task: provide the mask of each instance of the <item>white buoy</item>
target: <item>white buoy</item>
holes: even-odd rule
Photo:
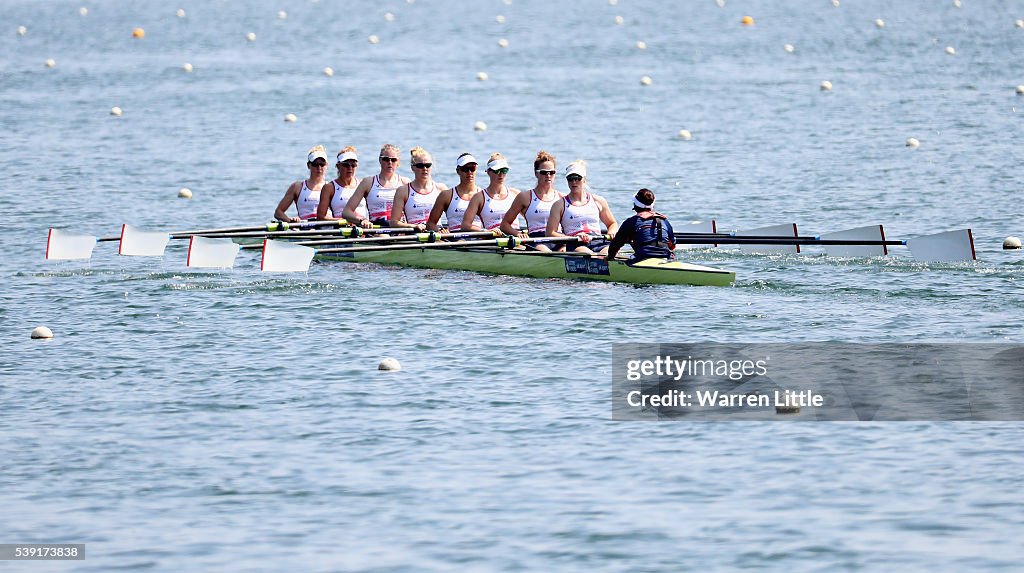
[[[187,199],[191,199],[193,197],[193,193],[190,189],[182,187],[184,188],[179,189],[178,194],[179,198]]]
[[[284,116],[284,121],[286,122],[293,123],[297,121],[297,117],[294,113],[289,113]]]
[[[378,366],[378,370],[383,371],[401,371],[401,365],[396,359],[388,357],[384,357],[380,362]]]
[[[622,16],[615,16],[614,21],[616,25],[623,25],[625,20]]]
[[[641,76],[640,83],[645,86],[648,86],[652,84],[652,79],[648,76]]]
[[[831,3],[833,7],[840,7],[840,0],[831,0]]]
[[[509,45],[509,41],[504,38],[500,38],[497,43],[499,47],[503,48],[507,48]]]
[[[256,35],[254,32],[250,32],[246,34],[246,40],[250,42],[254,42],[256,39]]]
[[[482,121],[476,121],[473,126],[475,131],[486,131],[487,129],[487,124]]]
[[[191,63],[184,63],[182,67],[183,71],[187,72],[189,73],[193,71],[193,67]]]
[[[637,41],[635,45],[636,48],[641,50],[645,50],[647,47],[646,43],[643,41]]]
[[[79,15],[83,17],[87,16],[89,11],[87,7],[80,7],[79,10]]]
[[[17,32],[19,36],[23,36],[27,34],[27,28],[23,25],[17,27]]]
[[[1015,20],[1015,27],[1020,28],[1024,28],[1024,19],[1019,19]]]
[[[489,76],[486,72],[481,71],[476,74],[476,79],[480,81],[484,81],[488,80]]]
[[[281,20],[284,20],[288,18],[287,12],[282,10],[277,12],[277,18]]]
[[[393,22],[395,18],[394,14],[390,12],[386,12],[384,15],[384,19],[388,22]]]
[[[724,0],[715,0],[716,3],[719,8],[724,8],[726,4],[726,1]]]
[[[685,129],[681,129],[678,133],[679,138],[685,141],[689,141],[692,139],[692,135],[690,131]]]
[[[506,5],[512,5],[512,0],[503,0],[503,3]]]
[[[176,16],[179,18],[184,18],[186,17],[186,13],[184,9],[179,8],[176,12]]]
[[[116,106],[113,106],[110,111],[110,115],[117,117],[121,117],[123,115],[123,111],[120,107]]]
[[[953,0],[953,6],[957,8],[961,8],[962,6],[961,0]]]
[[[1016,91],[1017,95],[1024,95],[1024,85],[1020,85],[1016,86]]]
[[[820,90],[823,91],[831,91],[833,87],[832,83],[827,80],[825,80],[820,83]]]
[[[45,60],[45,66],[49,68],[51,68],[55,67],[56,63],[54,59],[53,58],[49,58]]]
[[[874,20],[874,23],[876,27],[880,29],[885,27],[885,22],[883,19],[879,18]]]
[[[952,56],[956,54],[956,49],[951,46],[947,46],[945,49],[945,53]]]
[[[608,4],[611,6],[615,6],[618,4],[618,0],[608,0]]]
[[[368,38],[369,43],[372,44],[378,44],[379,42],[379,37],[376,35],[370,35]]]
[[[52,339],[54,336],[51,330],[44,326],[37,326],[32,330],[30,335],[32,339]]]
[[[911,137],[906,140],[905,145],[906,147],[915,148],[919,147],[920,145],[920,141],[915,138]]]
[[[506,17],[503,15],[496,15],[495,20],[498,24],[502,24],[506,23]]]
[[[783,47],[785,52],[790,53],[794,53],[795,49],[795,47],[791,44],[785,44]]]
[[[334,73],[334,72],[333,68],[329,67],[325,67],[323,70],[323,74],[328,77],[333,77]]]
[[[1022,248],[1022,243],[1021,239],[1015,236],[1010,236],[1005,238],[1002,245],[1003,249],[1007,250],[1020,249]]]

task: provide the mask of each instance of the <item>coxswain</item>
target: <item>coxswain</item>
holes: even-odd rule
[[[630,243],[634,254],[626,263],[633,264],[642,260],[651,259],[674,260],[675,239],[673,229],[666,216],[654,211],[655,195],[651,190],[642,187],[633,198],[633,210],[637,213],[626,219],[620,226],[618,232],[612,240],[608,252],[608,258],[612,260],[624,244]]]

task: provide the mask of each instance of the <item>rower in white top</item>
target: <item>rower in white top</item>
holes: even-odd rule
[[[316,218],[327,162],[327,155],[325,149],[322,145],[318,145],[308,151],[307,158],[307,166],[310,178],[293,182],[288,188],[275,210],[274,216],[278,221],[295,222]],[[296,206],[297,217],[287,216],[287,211],[292,204]]]
[[[519,194],[519,190],[504,185],[510,168],[505,158],[499,153],[493,153],[487,164],[487,171],[490,181],[488,187],[472,198],[465,212],[461,226],[461,231],[499,230],[504,216],[511,206],[515,196]],[[478,216],[483,226],[473,222]],[[518,232],[518,223],[512,227]]]
[[[348,201],[354,193],[359,183],[356,173],[358,158],[355,147],[349,145],[337,153],[336,159],[337,178],[322,186],[317,215],[317,220],[340,220]],[[365,202],[361,201],[356,208],[356,213],[363,218],[368,218]]]
[[[435,182],[430,175],[433,164],[433,158],[427,151],[420,147],[415,147],[410,150],[411,162],[414,172],[414,179],[398,188],[395,193],[394,202],[390,217],[389,226],[394,227],[411,228],[421,232],[427,230],[427,222],[432,209],[441,192],[448,189],[445,185]]]
[[[398,187],[407,183],[410,179],[400,176],[397,172],[400,163],[398,147],[391,144],[385,144],[379,154],[380,171],[378,175],[367,177],[361,181],[345,206],[343,213],[343,217],[350,222],[365,228],[370,228],[374,225],[387,226],[389,222],[395,194]],[[365,201],[368,217],[361,217],[357,211],[360,201]]]
[[[481,190],[475,183],[475,175],[478,165],[476,158],[468,152],[462,154],[457,158],[456,171],[459,177],[459,183],[452,188],[441,191],[432,209],[427,222],[427,230],[436,231],[440,229],[440,219],[443,214],[446,219],[446,227],[449,232],[461,231],[462,221],[471,199]]]
[[[521,237],[545,237],[550,211],[553,205],[565,196],[554,188],[553,183],[555,172],[555,157],[545,151],[540,151],[535,158],[534,166],[537,182],[535,188],[528,192],[517,195],[502,221],[500,230],[507,235],[517,234]],[[539,242],[530,244],[530,247],[541,251],[564,250],[564,244]],[[527,224],[526,230],[516,229],[515,225],[519,215],[523,215]]]
[[[566,167],[566,177],[570,192],[561,200],[555,202],[551,209],[546,230],[548,236],[576,236],[581,242],[574,250],[578,252],[594,254],[606,254],[610,243],[605,239],[593,239],[591,235],[601,234],[601,223],[607,227],[606,235],[609,240],[614,237],[618,224],[605,199],[592,193],[586,180],[587,170],[584,160],[577,160]],[[561,232],[556,228],[561,224]]]

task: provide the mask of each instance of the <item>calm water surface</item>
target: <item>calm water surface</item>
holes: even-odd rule
[[[841,1],[715,1],[459,2],[217,1],[176,5],[151,1],[78,3],[11,0],[0,6],[0,207],[3,211],[0,388],[0,542],[85,542],[87,561],[2,565],[11,571],[361,571],[726,570],[851,571],[1020,570],[1023,525],[1022,428],[1014,423],[612,423],[609,407],[612,342],[1022,342],[1024,259],[999,247],[1004,236],[1022,233],[1022,99],[1013,90],[1024,81],[1024,6],[1014,2]],[[307,148],[358,146],[367,176],[384,142],[433,151],[438,179],[451,184],[457,154],[503,152],[512,163],[511,185],[531,189],[530,161],[539,149],[590,162],[590,182],[623,219],[636,188],[650,186],[674,221],[714,218],[726,229],[794,222],[810,234],[880,223],[894,239],[971,226],[981,260],[970,264],[923,265],[899,253],[883,262],[699,252],[694,259],[737,271],[731,288],[635,287],[483,276],[465,273],[319,264],[300,276],[261,276],[256,257],[244,252],[231,272],[186,270],[184,245],[172,245],[163,259],[120,259],[112,242],[98,245],[92,261],[48,265],[42,259],[47,228],[57,226],[103,236],[116,234],[122,222],[163,230],[263,223],[289,183],[304,176]],[[401,360],[402,372],[380,375],[375,366],[384,355]],[[27,339],[38,323],[57,333],[49,343]],[[195,191],[191,202],[175,198],[180,186]]]

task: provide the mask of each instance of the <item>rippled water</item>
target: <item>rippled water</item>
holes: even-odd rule
[[[159,1],[86,3],[11,1],[0,7],[0,204],[5,216],[0,313],[5,322],[0,370],[0,542],[85,542],[87,561],[31,564],[32,571],[189,570],[301,571],[542,570],[1019,570],[1022,529],[1020,424],[612,423],[609,403],[612,342],[1022,341],[1022,255],[999,249],[1003,236],[1021,233],[1021,99],[1013,87],[1024,82],[1024,7],[1004,2],[804,1],[597,2],[314,2],[184,3],[185,19]],[[383,142],[431,149],[446,183],[458,153],[502,151],[511,160],[511,184],[530,189],[529,163],[538,149],[590,161],[590,182],[624,218],[636,187],[649,186],[674,221],[714,218],[726,229],[794,222],[811,234],[881,222],[891,238],[973,227],[980,261],[926,266],[898,255],[883,262],[699,252],[694,259],[738,272],[732,288],[633,287],[323,263],[301,276],[263,276],[250,252],[229,272],[189,272],[183,245],[172,245],[163,260],[117,258],[114,243],[100,243],[91,263],[43,263],[46,229],[55,226],[114,236],[123,222],[164,230],[263,222],[289,183],[303,176],[305,151],[314,144],[359,146],[365,176]],[[42,344],[27,337],[37,323],[51,327],[57,338]],[[375,371],[383,355],[402,361],[400,374]],[[174,197],[181,186],[196,192],[191,202]]]

